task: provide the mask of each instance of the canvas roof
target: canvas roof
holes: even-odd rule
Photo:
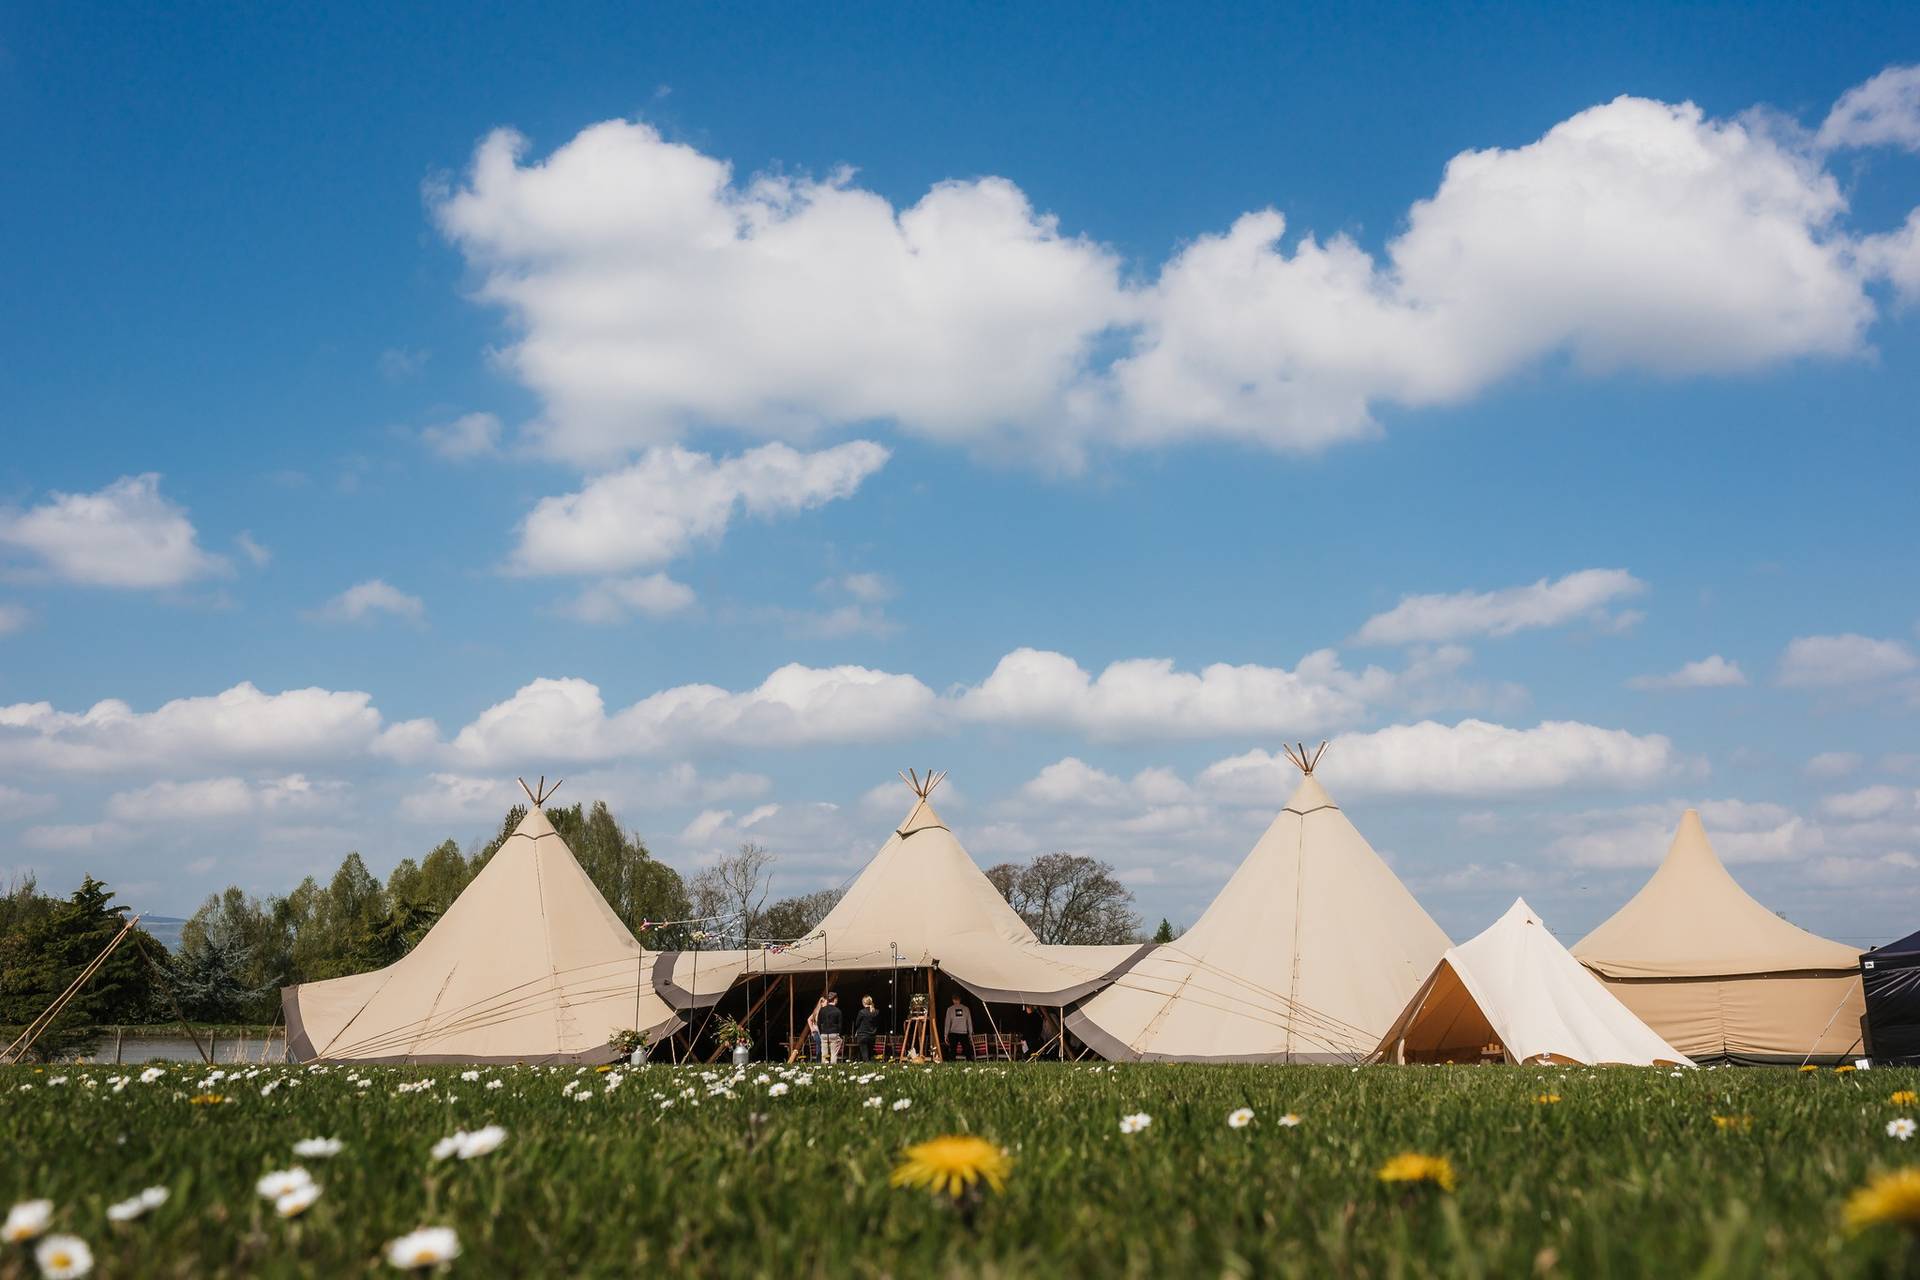
[[[1447,938],[1309,772],[1196,925],[1175,941],[1157,948],[1069,1017],[1069,1027],[1097,1052],[1111,1059],[1227,1061],[1354,1061],[1371,1052],[1448,945]]]
[[[1518,900],[1498,921],[1473,939],[1448,949],[1379,1046],[1379,1054],[1390,1061],[1402,1055],[1432,1061],[1472,1061],[1482,1046],[1497,1040],[1512,1061],[1684,1066],[1689,1060],[1648,1027],[1567,951],[1523,900]]]
[[[743,975],[889,969],[897,962],[902,968],[937,966],[985,1000],[1067,1004],[1100,986],[1145,949],[1139,945],[1069,946],[1043,944],[987,878],[925,797],[921,797],[809,938],[775,952],[766,950],[667,953],[656,970],[656,986],[679,1009],[711,1004]]]
[[[378,971],[284,988],[290,1050],[300,1060],[602,1062],[615,1056],[606,1043],[612,1030],[634,1028],[658,1037],[678,1027],[679,1019],[652,990],[650,957],[606,902],[537,804],[426,935],[403,959]]]
[[[1697,810],[1687,809],[1683,815],[1667,855],[1657,871],[1630,901],[1571,948],[1576,959],[1611,978],[1670,978],[1856,969],[1860,950],[1819,937],[1784,920],[1754,899],[1736,882],[1715,854]]]

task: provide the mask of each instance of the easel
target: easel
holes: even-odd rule
[[[903,1038],[900,1058],[904,1061],[911,1061],[916,1053],[924,1059],[939,1052],[937,1045],[929,1048],[928,1037],[930,1014],[909,1014],[903,1023]]]

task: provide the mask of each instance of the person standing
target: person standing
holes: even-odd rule
[[[952,1061],[964,1056],[972,1059],[972,1036],[974,1027],[970,1009],[963,1002],[959,995],[955,993],[945,1014],[943,1024],[947,1056]]]
[[[872,1062],[878,1022],[876,1006],[872,996],[862,996],[861,1005],[854,1016],[852,1031],[854,1046],[853,1061]]]
[[[817,1015],[817,1023],[820,1035],[821,1061],[825,1063],[835,1063],[839,1062],[843,1041],[843,1012],[837,1004],[837,993],[830,991],[824,996],[824,1002]]]

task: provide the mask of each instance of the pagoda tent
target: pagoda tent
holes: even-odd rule
[[[1876,1060],[1908,1065],[1920,1065],[1920,931],[1860,956],[1867,1024],[1866,1049]]]
[[[1313,773],[1320,754],[1287,750],[1303,775],[1298,788],[1197,923],[1173,943],[1161,945],[1068,1016],[1068,1028],[1097,1053],[1111,1060],[1230,1062],[1358,1062],[1370,1055],[1449,945],[1447,938],[1329,796]]]
[[[650,957],[604,899],[551,824],[537,797],[514,831],[416,946],[397,962],[377,971],[283,988],[290,1057],[300,1061],[564,1063],[605,1063],[619,1056],[607,1043],[613,1030],[632,1028],[658,1038],[676,1031],[681,1021],[653,992]]]
[[[1469,941],[1450,948],[1378,1046],[1376,1057],[1393,1062],[1475,1062],[1494,1052],[1507,1062],[1613,1065],[1690,1065],[1689,1060],[1653,1032],[1567,951],[1523,900],[1518,900],[1495,924]]]
[[[835,907],[805,939],[751,940],[747,950],[662,952],[653,972],[656,989],[671,1006],[682,1011],[713,1006],[742,978],[936,969],[983,1001],[1063,1007],[1101,987],[1151,945],[1075,946],[1042,944],[976,864],[927,799],[944,774],[912,777],[915,800],[912,810],[853,881]]]
[[[1775,915],[1742,890],[1714,853],[1697,810],[1686,810],[1663,864],[1631,900],[1572,948],[1573,955],[1607,982],[1610,990],[1663,1038],[1695,1060],[1749,1063],[1835,1061],[1860,1051],[1865,1012],[1858,949],[1818,937]]]

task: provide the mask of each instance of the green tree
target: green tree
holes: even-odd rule
[[[0,947],[0,1022],[25,1026],[44,1012],[117,935],[126,922],[127,907],[112,905],[113,894],[90,874],[70,897],[10,932]],[[45,1058],[73,1052],[89,1040],[97,1026],[143,1022],[151,1015],[154,991],[149,955],[161,955],[163,950],[145,931],[136,929],[77,993],[36,1042],[34,1053]]]
[[[548,817],[609,905],[630,930],[640,934],[643,921],[684,918],[692,914],[686,886],[677,871],[653,858],[640,838],[622,829],[604,802],[596,801],[589,810],[580,805],[547,809]],[[684,930],[647,931],[639,940],[650,949],[666,949],[685,944]]]
[[[760,920],[761,933],[755,940],[782,941],[797,939],[807,935],[825,918],[842,897],[842,889],[831,888],[778,901],[766,909]]]
[[[1170,943],[1175,939],[1176,935],[1174,928],[1167,919],[1163,917],[1151,939],[1155,944],[1165,944]]]

